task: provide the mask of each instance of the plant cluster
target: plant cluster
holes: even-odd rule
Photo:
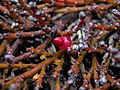
[[[120,27],[120,0],[1,0],[0,3],[0,65],[0,89],[3,90],[9,89],[7,90],[106,90],[111,89],[113,90],[120,89]]]

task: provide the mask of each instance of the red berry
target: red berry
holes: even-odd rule
[[[62,36],[60,37],[56,37],[53,42],[57,45],[60,49],[65,50],[69,47],[70,47],[71,43],[71,41],[70,37],[66,36]]]
[[[53,42],[57,45],[63,45],[64,41],[61,37],[56,37]]]

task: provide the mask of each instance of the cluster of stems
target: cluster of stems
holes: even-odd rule
[[[120,0],[2,0],[0,3],[0,65],[0,90],[42,90],[103,90],[107,90],[111,89],[113,90],[120,89],[120,36]],[[69,46],[64,50],[58,47],[54,42],[55,37],[67,37],[72,41]]]

